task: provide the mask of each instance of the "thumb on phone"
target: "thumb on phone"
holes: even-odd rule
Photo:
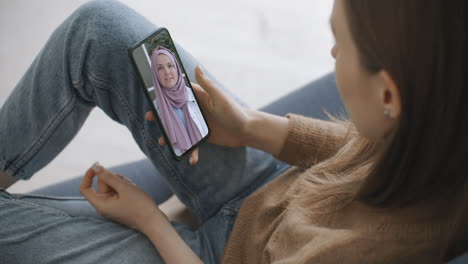
[[[195,75],[196,79],[200,85],[212,98],[216,98],[220,95],[220,91],[216,86],[214,82],[207,77],[199,65],[195,69]]]
[[[199,85],[195,83],[191,83],[192,85],[192,87],[202,108],[203,109],[209,108],[212,103],[211,98],[207,91],[206,91]]]

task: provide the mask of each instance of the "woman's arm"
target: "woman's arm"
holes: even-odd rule
[[[168,220],[162,213],[156,214],[152,220],[146,226],[141,232],[147,236],[159,253],[165,262],[166,263],[203,263],[200,259],[182,239]]]
[[[288,135],[288,128],[289,122],[288,118],[267,113],[255,110],[248,110],[248,118],[246,122],[243,134],[244,134],[243,145],[255,148],[272,154],[273,155],[278,155],[281,151]]]
[[[263,112],[254,110],[248,110],[250,111],[244,134],[245,136],[245,145],[259,149],[272,154],[277,158],[289,164],[304,167],[309,167],[330,157],[346,144],[347,141],[358,133],[341,124],[335,122],[322,120],[294,114],[287,114],[286,117],[278,116]]]

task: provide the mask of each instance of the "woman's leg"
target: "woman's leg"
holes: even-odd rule
[[[1,263],[19,264],[54,263],[164,263],[155,248],[143,234],[124,226],[105,219],[83,215],[78,216],[47,206],[43,206],[33,201],[19,198],[0,189],[0,221],[2,228],[0,228],[0,257]],[[176,230],[190,247],[204,260],[211,259],[213,253],[206,249],[212,248],[201,231],[192,231],[186,226],[174,223]]]
[[[260,151],[248,148],[227,148],[204,143],[200,148],[200,162],[195,166],[191,166],[187,160],[179,162],[173,159],[167,148],[157,145],[157,139],[162,135],[157,123],[145,121],[144,114],[151,108],[142,93],[139,78],[127,55],[127,49],[154,31],[156,27],[134,11],[115,1],[93,1],[84,4],[56,29],[50,38],[0,110],[0,169],[10,175],[18,178],[27,179],[49,162],[70,142],[82,125],[92,108],[97,105],[114,120],[127,126],[138,145],[165,178],[179,198],[201,222],[218,210],[221,205],[235,196],[242,190],[258,184],[266,177],[277,172],[278,162],[270,155]],[[194,67],[199,63],[177,45],[181,57],[189,76],[194,80]]]

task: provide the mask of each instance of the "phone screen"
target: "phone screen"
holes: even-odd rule
[[[166,28],[160,28],[154,33],[133,47],[129,49],[129,53],[139,73],[142,80],[145,96],[150,102],[154,114],[162,128],[166,143],[170,148],[176,159],[180,160],[188,153],[199,143],[206,139],[209,133],[208,127],[201,109],[193,91],[192,87],[169,33]]]

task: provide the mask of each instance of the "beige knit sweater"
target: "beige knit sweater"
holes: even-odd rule
[[[343,146],[342,138],[346,132],[334,123],[292,114],[288,114],[289,122],[289,133],[284,146],[277,158],[294,166],[271,182],[255,192],[245,200],[241,208],[223,255],[222,263],[295,263],[414,263],[438,263],[444,248],[447,230],[449,225],[447,216],[451,214],[451,206],[429,204],[411,208],[387,210],[374,208],[358,202],[354,202],[333,213],[313,216],[290,209],[290,200],[287,193],[293,188],[304,171],[304,165],[319,161]]]

